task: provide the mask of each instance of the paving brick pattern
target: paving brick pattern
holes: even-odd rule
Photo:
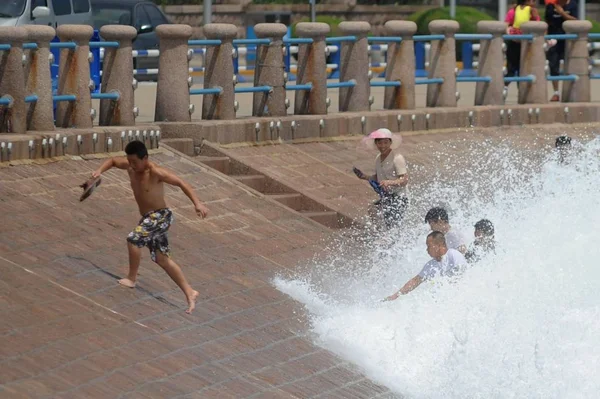
[[[79,203],[80,185],[103,160],[76,160],[0,168],[0,211],[2,223],[0,238],[0,397],[5,398],[391,398],[393,394],[368,380],[356,368],[313,344],[306,334],[308,322],[301,306],[269,284],[274,274],[292,274],[295,265],[313,256],[329,233],[325,228],[263,198],[252,195],[222,176],[178,155],[164,151],[151,156],[189,181],[212,212],[207,220],[197,218],[188,199],[179,191],[167,189],[168,202],[177,217],[170,234],[174,259],[182,266],[188,279],[201,294],[194,315],[185,315],[182,293],[144,251],[138,289],[121,288],[115,281],[126,273],[127,257],[125,238],[140,218],[124,171],[114,170],[107,172],[99,189],[83,203]]]

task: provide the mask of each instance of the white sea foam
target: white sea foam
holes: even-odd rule
[[[311,329],[318,344],[359,366],[370,378],[409,398],[600,398],[600,175],[600,140],[596,138],[584,145],[576,145],[571,164],[558,164],[554,155],[534,158],[505,146],[482,144],[461,154],[478,160],[476,167],[464,168],[453,182],[438,180],[419,187],[419,196],[433,201],[440,199],[452,209],[451,223],[472,237],[474,222],[485,216],[493,221],[496,229],[497,252],[471,267],[456,281],[426,282],[411,293],[393,302],[380,302],[382,298],[394,292],[419,271],[428,258],[425,248],[426,227],[421,220],[410,229],[410,233],[391,232],[386,239],[359,247],[354,243],[338,241],[339,254],[316,263],[293,279],[275,278],[273,283],[279,289],[305,305],[311,316]],[[444,158],[452,165],[457,156]]]

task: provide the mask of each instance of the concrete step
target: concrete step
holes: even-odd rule
[[[291,193],[289,194],[267,194],[266,196],[288,207],[297,211],[301,210],[303,206],[303,195],[296,193]]]
[[[337,212],[331,211],[323,211],[319,212],[309,211],[300,211],[300,214],[313,220],[327,227],[332,228],[340,228],[339,218]]]
[[[195,158],[204,164],[220,172],[228,175],[230,172],[230,157],[220,157],[202,156],[198,156]]]
[[[264,175],[239,175],[237,176],[232,176],[233,178],[242,183],[264,194],[266,179]]]
[[[167,139],[162,139],[161,142],[186,155],[191,156],[195,155],[194,143],[193,139],[189,138],[169,138]]]

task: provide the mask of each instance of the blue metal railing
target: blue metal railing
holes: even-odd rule
[[[352,79],[348,81],[340,82],[328,83],[327,86],[328,90],[330,88],[347,88],[356,86],[356,81],[353,79]]]
[[[120,45],[119,42],[114,41],[110,42],[106,41],[108,42],[90,42],[90,48],[119,48]]]
[[[28,103],[33,103],[38,101],[38,96],[36,95],[30,95],[25,97],[25,102]]]
[[[188,43],[189,46],[210,46],[221,45],[221,40],[215,39],[211,39],[207,40],[189,40]]]
[[[568,75],[548,76],[545,78],[549,81],[576,81],[580,78],[576,75],[572,74]]]
[[[492,34],[463,34],[457,33],[454,38],[458,41],[467,41],[486,40],[490,40],[494,37],[493,36]]]
[[[313,43],[313,39],[311,38],[288,38],[283,40],[284,44],[290,45],[299,44],[311,44]]]
[[[258,86],[254,87],[247,87],[235,88],[235,93],[245,93],[264,92],[266,93],[272,91],[272,86]]]
[[[415,42],[424,41],[444,40],[446,36],[439,34],[434,34],[430,35],[416,35],[412,37]]]
[[[309,84],[290,85],[286,85],[286,90],[292,91],[307,90],[309,91],[312,90],[312,83],[307,83]]]
[[[8,106],[12,104],[12,99],[8,98],[0,98],[0,106]]]
[[[338,37],[330,37],[325,40],[327,44],[339,43],[344,42],[355,42],[357,38],[355,37],[357,36],[342,36]]]
[[[543,37],[547,40],[551,39],[562,40],[574,40],[578,39],[578,35],[576,34],[548,34]]]
[[[50,43],[50,48],[53,49],[76,49],[77,46],[75,42],[52,42],[54,43]]]
[[[113,92],[109,92],[111,93],[92,93],[91,96],[92,99],[106,99],[110,100],[117,101],[121,98],[120,97],[119,93]]]
[[[7,44],[0,44],[0,51],[9,51],[11,49],[11,45]]]
[[[54,95],[53,97],[53,101],[55,102],[72,101],[76,101],[76,96],[74,95]]]
[[[508,40],[533,40],[534,36],[533,34],[505,34],[504,36],[503,34],[503,39]]]
[[[372,82],[369,84],[373,87],[399,87],[401,86],[401,82],[399,81],[386,81],[382,82]]]
[[[23,45],[23,49],[26,50],[37,50],[38,48],[38,47],[37,43],[24,43]]]
[[[271,40],[267,38],[262,38],[264,39],[234,39],[233,41],[233,45],[269,45],[271,42]]]
[[[488,76],[464,76],[462,77],[457,77],[456,80],[458,82],[481,82],[490,83],[492,80],[492,78]]]
[[[395,43],[399,43],[403,40],[402,39],[401,37],[369,37],[368,40],[369,43],[390,43],[394,42]]]
[[[423,78],[419,79],[416,79],[415,82],[416,85],[421,85],[438,84],[442,84],[444,83],[444,79],[442,78]]]
[[[534,75],[528,75],[526,76],[520,76],[506,77],[504,78],[504,82],[528,82],[532,83],[536,80]]]
[[[218,95],[222,94],[223,90],[222,88],[218,87],[214,88],[193,89],[190,90],[190,95]]]

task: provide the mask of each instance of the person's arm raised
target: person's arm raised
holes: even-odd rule
[[[95,178],[100,177],[101,174],[110,169],[114,167],[125,170],[129,168],[129,163],[125,157],[113,157],[106,160],[97,170],[92,173],[92,177]]]
[[[185,182],[179,177],[173,173],[166,169],[159,167],[154,166],[153,171],[159,178],[163,182],[180,188],[192,202],[194,205],[196,213],[203,218],[207,216],[208,212],[208,208],[200,202],[194,191],[190,185]]]

